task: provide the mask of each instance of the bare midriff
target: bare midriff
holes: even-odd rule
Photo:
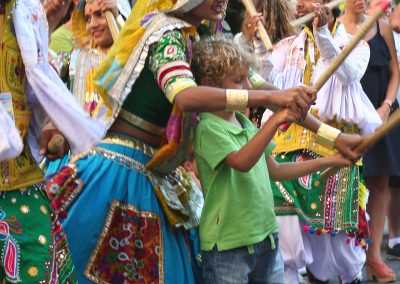
[[[120,118],[117,118],[113,124],[110,128],[110,132],[111,131],[119,132],[131,137],[142,141],[150,145],[155,147],[159,147],[160,146],[161,138],[160,136],[153,135],[149,133],[139,129],[131,125]]]

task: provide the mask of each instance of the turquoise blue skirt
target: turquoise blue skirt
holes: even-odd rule
[[[69,161],[71,156],[69,155],[70,154],[66,155],[62,158],[52,161],[45,160],[47,161],[44,164],[43,170],[45,171],[45,176],[47,177],[51,177],[55,174],[62,168],[67,165]]]
[[[66,233],[73,260],[78,277],[79,283],[131,283],[135,282],[146,283],[195,283],[190,255],[184,233],[178,229],[172,230],[160,206],[151,183],[146,175],[143,165],[149,160],[155,149],[141,142],[113,137],[115,139],[107,139],[62,169],[47,182],[47,189],[50,195],[54,193],[52,204],[60,213],[63,227]]]

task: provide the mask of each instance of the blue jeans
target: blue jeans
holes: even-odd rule
[[[269,236],[261,242],[250,246],[241,247],[219,252],[216,246],[210,251],[203,251],[202,256],[202,273],[205,284],[225,284],[261,283],[278,284],[284,283],[284,267],[283,260],[278,248],[278,235],[274,234]]]

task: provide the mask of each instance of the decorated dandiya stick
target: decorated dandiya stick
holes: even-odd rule
[[[315,11],[311,13],[299,18],[292,21],[290,23],[292,27],[296,27],[307,24],[309,22],[314,19],[315,15],[316,17],[316,13]],[[345,1],[343,0],[334,0],[336,1],[332,1],[326,4],[323,5],[329,8],[332,9]]]
[[[261,21],[258,21],[258,27],[257,25],[259,35],[264,44],[268,51],[270,51],[274,48],[273,47],[267,32]],[[257,12],[252,2],[252,0],[242,0],[242,2],[244,5],[247,11],[251,16],[255,16],[257,13]]]
[[[379,7],[375,10],[371,17],[370,17],[363,23],[359,26],[359,30],[350,40],[348,44],[344,49],[332,62],[324,72],[313,86],[315,88],[319,90],[325,83],[356,45],[365,35],[375,22],[384,14],[385,10],[389,8],[391,4],[385,1],[380,3]],[[387,122],[377,129],[375,133],[369,136],[359,145],[354,149],[360,153],[364,151],[375,143],[400,122],[400,113],[398,109],[397,111],[390,116]],[[321,175],[322,178],[327,178],[336,172],[339,168],[327,168]]]

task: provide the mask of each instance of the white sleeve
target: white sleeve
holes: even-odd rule
[[[14,122],[1,103],[0,104],[0,161],[7,160],[18,156],[21,152],[23,148],[23,144],[19,132],[16,127]]]
[[[364,74],[368,65],[370,53],[369,48],[365,41],[360,41],[335,72],[335,74],[343,85],[348,85],[360,81]],[[339,54],[344,46],[338,46],[336,40],[331,37],[329,30],[326,25],[318,29],[314,29],[314,34],[317,46],[321,56],[320,60],[327,61],[327,65]],[[343,28],[338,26],[337,33],[342,32]],[[347,35],[341,35],[341,39]]]
[[[259,63],[259,67],[258,72],[263,78],[280,89],[284,89],[284,84],[283,73],[285,66],[286,58],[290,49],[290,45],[294,37],[289,37],[282,40],[275,45],[272,53],[268,52],[261,40],[257,40],[254,42],[255,54],[256,59]]]

